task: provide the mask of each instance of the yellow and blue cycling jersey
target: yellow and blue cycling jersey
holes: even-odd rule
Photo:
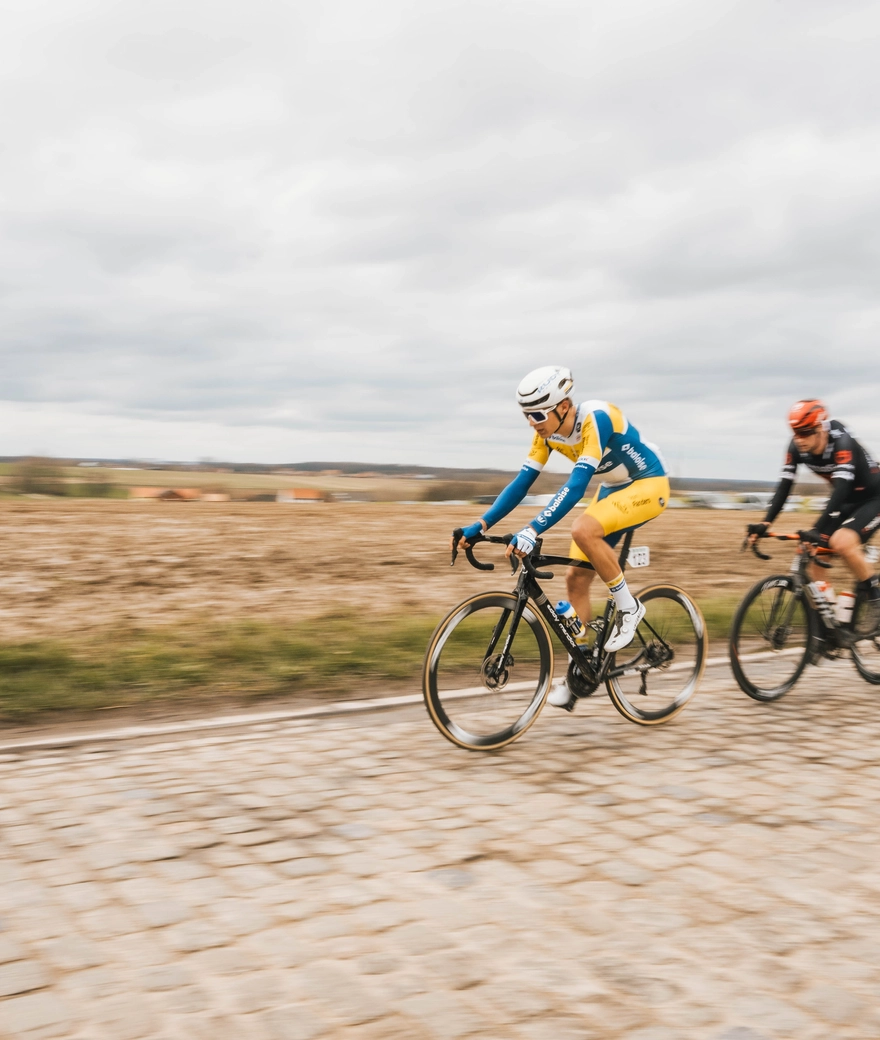
[[[638,479],[666,475],[666,470],[656,447],[642,440],[638,430],[632,426],[618,407],[608,402],[597,400],[590,400],[578,405],[572,434],[568,438],[555,434],[544,440],[536,433],[525,465],[540,471],[549,459],[551,451],[556,451],[575,463],[576,467],[589,467],[592,473],[607,474],[621,466],[626,470],[615,474],[614,485]]]
[[[591,478],[597,473],[607,478],[590,509],[603,515],[597,516],[607,534],[646,522],[665,507],[669,492],[665,466],[657,448],[644,440],[618,407],[606,401],[589,400],[577,406],[574,426],[570,436],[552,435],[546,439],[535,434],[531,449],[519,475],[501,493],[482,518],[490,528],[520,503],[549,459],[551,451],[556,451],[575,463],[572,473],[553,499],[530,524],[540,536],[565,516],[582,499]],[[651,479],[650,502],[636,499],[628,506],[618,492],[636,482],[652,478],[665,478],[655,484]],[[612,521],[612,508],[615,504],[622,516]]]

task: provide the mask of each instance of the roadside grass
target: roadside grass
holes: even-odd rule
[[[365,697],[378,682],[418,681],[425,648],[436,621],[432,618],[360,618],[336,615],[299,622],[289,627],[250,621],[224,625],[199,624],[143,630],[119,629],[85,640],[52,640],[0,645],[0,719],[25,722],[56,711],[81,712],[162,702],[190,704],[232,698],[254,699],[302,692]]]
[[[425,648],[438,619],[432,616],[364,617],[335,615],[307,620],[287,626],[251,621],[220,625],[205,622],[151,629],[120,628],[85,639],[0,644],[0,720],[26,722],[57,712],[85,712],[150,704],[199,706],[226,699],[254,699],[301,694],[356,697],[371,696],[381,684],[403,685],[418,689]],[[700,600],[711,640],[723,645],[737,600],[731,596]]]

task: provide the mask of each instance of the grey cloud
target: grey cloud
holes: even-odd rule
[[[267,445],[275,458],[305,457],[319,445],[325,457],[517,466],[529,438],[511,397],[522,372],[553,359],[573,365],[580,393],[616,400],[686,474],[774,475],[788,400],[808,391],[824,393],[880,448],[875,412],[880,156],[875,20],[866,4],[665,2],[509,4],[374,4],[201,3],[99,4],[61,1],[14,13],[0,48],[9,79],[0,96],[0,113],[10,128],[0,179],[0,285],[6,318],[0,336],[7,400],[44,423],[46,401],[94,439],[103,421],[130,426],[131,438],[179,436],[180,456],[234,454]]]

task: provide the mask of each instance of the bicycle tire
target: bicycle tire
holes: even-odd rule
[[[853,628],[857,634],[856,641],[852,646],[851,650],[853,662],[860,675],[864,680],[873,685],[880,685],[880,633],[858,638],[861,614],[867,599],[866,593],[860,589],[856,597],[853,614]]]
[[[815,631],[816,623],[803,591],[790,575],[776,575],[761,580],[750,589],[737,608],[732,622],[729,643],[730,662],[736,682],[746,694],[756,700],[767,702],[777,700],[790,690],[804,671],[816,641]]]
[[[544,619],[530,601],[525,605],[516,631],[512,648],[513,661],[500,678],[492,676],[491,667],[499,664],[498,648],[503,646],[518,599],[510,593],[491,592],[476,595],[456,606],[437,626],[428,645],[423,668],[423,693],[428,714],[441,734],[454,744],[465,749],[486,751],[501,748],[517,739],[533,724],[545,702],[552,678],[554,665],[552,642]]]
[[[694,694],[705,667],[708,645],[705,621],[698,607],[682,589],[671,585],[655,585],[639,591],[636,596],[646,608],[645,616],[639,625],[632,643],[623,650],[616,653],[612,668],[632,666],[630,672],[606,679],[606,688],[616,709],[628,720],[641,725],[656,725],[671,720],[684,708]],[[656,662],[646,671],[639,671],[637,666],[645,663]]]

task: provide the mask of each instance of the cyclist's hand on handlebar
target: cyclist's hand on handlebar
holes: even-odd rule
[[[767,522],[761,522],[747,525],[747,542],[751,547],[760,538],[766,537],[771,525]]]
[[[481,536],[485,533],[488,528],[484,524],[482,520],[462,528],[462,536],[459,540],[457,548],[463,552],[468,548]],[[450,548],[455,548],[453,538],[450,542]]]
[[[816,528],[808,530],[800,530],[797,532],[802,541],[823,548],[828,548],[829,538],[828,534],[821,534]]]
[[[535,547],[537,539],[537,534],[529,525],[514,536],[507,548],[505,556],[509,559],[512,553],[518,557],[522,558],[530,553]]]

